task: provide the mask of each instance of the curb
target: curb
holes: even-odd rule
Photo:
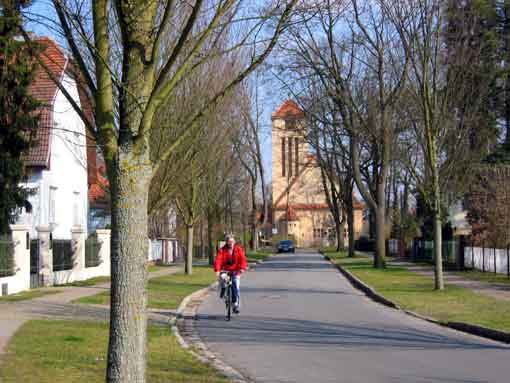
[[[505,343],[510,344],[510,333],[481,326],[460,322],[448,322],[440,321],[434,318],[422,315],[412,311],[408,310],[402,308],[394,302],[384,297],[375,290],[338,264],[333,262],[327,255],[321,253],[325,259],[329,261],[333,265],[345,276],[354,287],[363,292],[371,299],[386,306],[403,312],[409,315],[425,321],[466,333],[493,340]]]
[[[176,316],[172,317],[169,321],[172,333],[174,334],[180,346],[189,352],[200,361],[213,367],[233,382],[238,383],[254,383],[241,373],[220,359],[217,355],[210,351],[200,337],[194,325],[198,308],[204,299],[212,292],[217,289],[218,282],[216,281],[207,287],[197,291],[185,297],[180,304],[176,312]],[[248,264],[255,268],[257,264],[263,263],[263,260]]]
[[[331,260],[328,256],[322,255],[335,266],[349,281],[354,287],[360,290],[373,300],[386,306],[399,310],[402,310],[398,305],[379,294],[375,290],[339,265],[331,261]]]

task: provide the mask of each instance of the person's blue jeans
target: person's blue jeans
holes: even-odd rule
[[[239,305],[240,301],[240,276],[241,275],[237,274],[233,276],[232,287],[232,300],[235,305]]]

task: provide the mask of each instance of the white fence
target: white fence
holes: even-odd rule
[[[498,249],[474,247],[464,247],[464,265],[465,267],[487,272],[493,272],[504,274],[508,274],[510,271],[510,251],[507,249]]]
[[[149,262],[160,262],[166,264],[170,264],[175,262],[178,260],[180,253],[180,247],[177,239],[173,238],[159,238],[149,240],[149,253],[148,258]]]
[[[60,285],[88,279],[101,276],[110,276],[110,230],[96,230],[97,240],[101,244],[99,254],[100,262],[98,266],[90,267],[86,267],[85,262],[85,234],[82,228],[75,228],[72,232],[72,240],[74,252],[74,264],[72,269],[53,272],[53,285]]]
[[[54,265],[51,229],[47,226],[41,226],[36,228],[38,236],[37,241],[31,241],[30,234],[31,226],[23,225],[12,225],[12,241],[14,245],[14,275],[0,278],[0,295],[14,294],[34,287],[45,286],[61,285],[101,276],[110,276],[110,230],[96,230],[97,253],[93,253],[95,261],[86,265],[86,233],[83,227],[74,227],[71,231],[71,250],[66,259],[66,270],[54,271]],[[179,257],[181,250],[177,239],[166,239],[149,240],[148,261],[156,261],[164,263],[174,263]]]

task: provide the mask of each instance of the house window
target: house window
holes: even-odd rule
[[[282,150],[281,148],[282,156],[282,177],[285,177],[286,174],[285,173],[286,166],[285,159],[285,137],[282,137]]]
[[[48,214],[48,218],[49,224],[53,224],[56,223],[56,199],[57,187],[51,186],[50,185],[49,194]]]
[[[80,197],[80,193],[75,191],[74,193],[73,191],[73,225],[77,226],[81,225],[80,214],[80,203],[79,205]]]
[[[321,228],[314,228],[313,230],[313,234],[314,238],[322,238],[321,235]]]

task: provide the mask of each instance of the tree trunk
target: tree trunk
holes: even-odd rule
[[[374,268],[385,268],[386,259],[385,261],[386,254],[386,246],[385,242],[386,236],[386,194],[385,189],[386,183],[385,181],[386,177],[380,176],[381,181],[377,185],[376,194],[377,192],[377,208],[375,209],[376,239],[376,246],[374,260]]]
[[[384,199],[382,205],[377,208],[376,213],[376,245],[374,257],[374,268],[385,268],[385,254],[386,250],[385,245],[385,210]]]
[[[200,222],[200,256],[201,258],[205,258],[205,249],[204,236],[203,219],[201,219]]]
[[[208,253],[208,257],[209,265],[213,265],[214,263],[213,232],[213,226],[214,222],[213,215],[208,208],[207,217],[207,233]]]
[[[376,210],[372,208],[370,208],[369,211],[369,235],[371,239],[375,239],[376,237],[376,225],[377,227],[376,219],[377,213],[376,215]]]
[[[188,224],[187,227],[187,232],[186,236],[187,242],[187,248],[185,264],[185,273],[188,275],[192,275],[192,271],[193,249],[193,237],[194,229],[193,224]]]
[[[113,194],[117,197],[112,199],[111,264],[111,305],[107,371],[107,383],[145,382],[146,357],[147,353],[146,344],[147,318],[146,314],[147,294],[148,214],[148,192],[151,170],[148,166],[138,165],[142,161],[134,159],[134,154],[122,158],[109,166],[109,178]]]
[[[435,277],[435,290],[443,290],[444,286],[442,264],[442,236],[441,213],[441,204],[439,180],[439,176],[437,166],[433,166],[433,192],[434,204],[433,215],[434,247]]]
[[[252,250],[256,252],[258,249],[258,235],[257,224],[256,211],[253,211],[252,216],[253,214],[252,221]]]
[[[256,194],[256,179],[255,181],[253,176],[251,179],[251,194],[252,214],[251,221],[252,241],[252,247],[251,245],[252,250],[256,252],[258,249],[258,238],[257,221],[257,217]]]
[[[343,247],[343,241],[341,237],[343,237],[343,234],[341,228],[340,222],[337,222],[340,220],[334,219],[335,223],[336,243],[336,250],[337,252],[341,250]]]
[[[349,243],[348,244],[348,256],[350,257],[354,257],[355,255],[354,244],[355,239],[354,238],[354,211],[352,197],[352,192],[351,195],[350,201],[347,205],[347,218]]]

